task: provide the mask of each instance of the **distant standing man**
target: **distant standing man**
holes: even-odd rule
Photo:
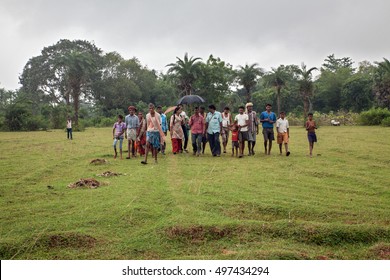
[[[70,117],[68,117],[67,120],[67,139],[71,140],[73,139],[72,134],[72,121]]]
[[[260,121],[262,124],[263,130],[264,142],[265,154],[269,156],[272,148],[272,142],[274,139],[274,124],[276,121],[276,116],[274,112],[271,112],[272,105],[267,103],[266,107],[266,111],[262,112],[260,116]],[[269,142],[268,148],[268,152],[267,149],[267,142]]]
[[[191,127],[191,135],[193,150],[193,155],[199,156],[202,150],[202,139],[204,132],[204,118],[199,113],[199,108],[195,107],[194,115],[192,115],[189,122],[189,126]]]
[[[208,106],[209,110],[209,113],[207,114],[205,127],[207,132],[207,136],[212,154],[214,157],[217,156],[219,157],[221,153],[221,148],[220,141],[219,137],[222,129],[222,116],[220,112],[216,111],[216,109],[215,105],[210,105]]]
[[[249,119],[248,126],[248,147],[249,153],[248,155],[250,156],[255,154],[254,149],[256,142],[256,136],[258,133],[258,122],[257,115],[255,111],[253,111],[253,103],[250,102],[246,104],[246,106],[247,114]]]
[[[249,140],[248,139],[248,128],[249,120],[248,115],[243,111],[245,110],[244,106],[240,106],[239,109],[239,114],[235,116],[235,122],[238,126],[239,134],[239,141],[240,153],[239,158],[242,158],[244,153],[245,145],[245,141]]]
[[[279,145],[280,155],[282,155],[282,148],[283,142],[285,145],[286,156],[290,156],[290,152],[288,146],[290,136],[289,129],[289,123],[287,119],[285,117],[285,112],[281,112],[280,114],[280,118],[278,119],[276,123],[277,133],[277,142]]]
[[[128,155],[125,159],[130,159],[130,153],[131,151],[132,157],[135,157],[135,152],[136,154],[135,148],[135,144],[137,140],[137,131],[140,125],[139,120],[139,118],[135,115],[135,111],[136,111],[134,106],[129,106],[128,109],[129,113],[125,118],[125,124],[127,129],[125,137],[127,138],[128,142]]]
[[[230,113],[230,108],[225,106],[224,111],[222,114],[222,132],[221,132],[223,147],[224,151],[222,152],[226,153],[226,149],[228,142],[229,137],[230,127],[232,124],[233,123],[231,114]]]
[[[161,127],[163,132],[165,136],[167,136],[168,126],[167,122],[167,118],[165,114],[164,114],[162,110],[162,106],[158,105],[160,106],[157,106],[157,112],[160,114],[161,118]],[[165,154],[166,144],[165,140],[164,143],[161,143],[161,152],[164,156]]]

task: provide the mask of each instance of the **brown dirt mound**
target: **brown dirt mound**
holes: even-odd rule
[[[181,238],[193,241],[201,241],[206,239],[217,240],[230,235],[232,230],[225,228],[210,227],[198,226],[193,226],[185,228],[181,227],[174,226],[167,229],[166,232],[168,237],[172,239]]]
[[[101,174],[96,175],[98,176],[105,177],[110,177],[124,175],[120,173],[117,173],[109,171],[106,171]]]
[[[70,232],[72,233],[63,233],[51,235],[46,236],[39,241],[39,245],[43,245],[49,248],[91,248],[95,246],[97,242],[97,239],[89,235],[84,234],[80,233]]]
[[[390,260],[390,244],[389,244],[380,243],[372,247],[371,247],[370,251],[372,255],[373,254],[376,259],[389,260]]]
[[[69,184],[68,187],[71,188],[89,188],[94,189],[100,186],[100,182],[92,178],[83,178],[74,183]]]
[[[91,164],[99,165],[108,163],[108,161],[104,159],[94,159],[90,161],[90,165]]]

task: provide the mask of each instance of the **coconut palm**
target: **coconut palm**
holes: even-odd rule
[[[192,57],[188,58],[188,53],[185,53],[184,58],[185,59],[181,59],[177,56],[177,62],[166,65],[166,67],[170,67],[167,72],[169,74],[173,74],[178,82],[177,85],[180,90],[186,95],[191,95],[193,91],[193,85],[195,81],[201,74],[201,68],[200,66],[202,62],[200,62],[201,58],[197,57],[196,58]]]
[[[306,64],[302,63],[300,68],[297,69],[297,74],[299,75],[299,79],[298,81],[299,85],[299,89],[303,103],[304,114],[304,118],[306,117],[309,111],[311,102],[310,99],[312,97],[313,93],[313,89],[312,72],[315,70],[319,70],[315,67],[313,67],[307,70]]]
[[[390,108],[390,62],[388,59],[384,58],[383,57],[384,61],[375,63],[379,66],[378,67],[374,76],[374,88],[375,96],[377,101],[380,106],[384,106]]]
[[[268,72],[264,77],[264,82],[266,86],[271,86],[275,88],[276,97],[277,101],[277,108],[278,116],[281,111],[281,95],[282,87],[283,89],[286,85],[286,84],[290,77],[288,70],[284,65],[281,65],[277,68],[272,68],[272,71]]]
[[[251,65],[246,64],[243,68],[243,66],[239,66],[239,68],[236,73],[237,73],[238,83],[243,86],[246,92],[246,101],[249,102],[251,101],[251,91],[257,83],[258,78],[264,74],[264,73],[263,69],[259,68],[257,63],[255,63]]]

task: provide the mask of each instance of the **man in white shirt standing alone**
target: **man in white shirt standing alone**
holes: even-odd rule
[[[283,142],[285,145],[286,156],[287,156],[291,155],[290,154],[288,147],[290,133],[289,132],[289,123],[287,119],[285,117],[285,112],[281,112],[280,114],[280,118],[278,119],[276,123],[277,131],[277,143],[279,144],[280,154],[281,156],[282,154],[282,148]]]

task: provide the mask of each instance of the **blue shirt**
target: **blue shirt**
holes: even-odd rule
[[[135,115],[131,116],[130,114],[125,117],[125,122],[127,129],[135,129],[139,127],[139,118]]]
[[[167,118],[165,114],[163,113],[161,113],[162,130],[163,132],[167,132],[168,128],[167,123]]]
[[[260,116],[260,120],[269,119],[275,122],[276,122],[276,117],[275,113],[271,112],[270,111],[269,115],[267,111],[263,111]],[[275,124],[267,122],[262,122],[262,127],[265,128],[273,128]]]
[[[220,133],[221,126],[220,125],[222,122],[222,116],[220,112],[216,111],[215,111],[213,115],[210,111],[207,115],[206,118],[206,123],[208,123],[208,126],[207,133],[211,134],[216,133]]]

